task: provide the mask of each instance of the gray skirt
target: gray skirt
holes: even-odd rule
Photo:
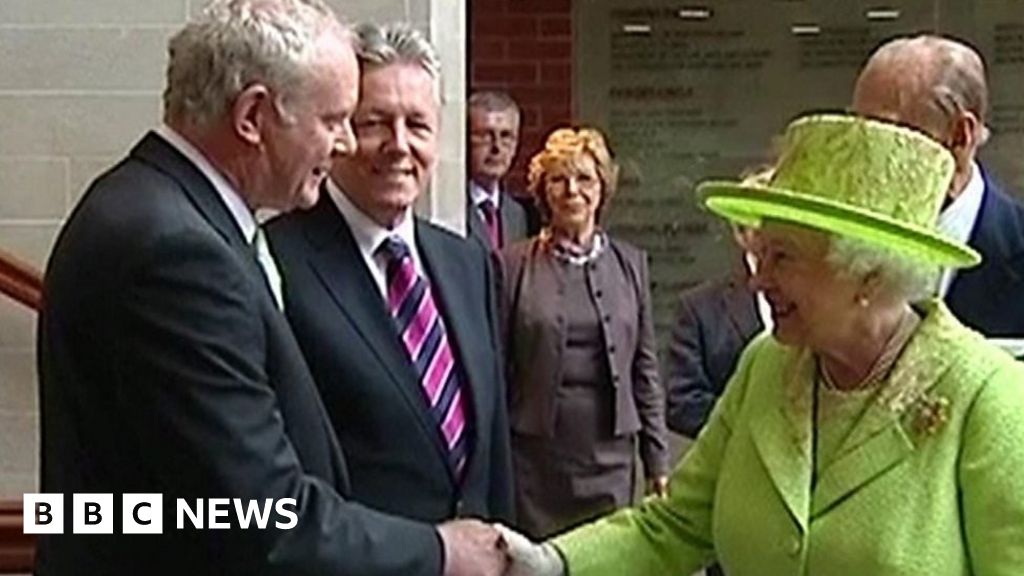
[[[635,435],[615,437],[611,432],[611,394],[599,386],[563,386],[558,389],[555,434],[553,438],[525,435],[512,432],[512,442],[517,520],[518,529],[535,539],[544,539],[631,504],[635,488]]]

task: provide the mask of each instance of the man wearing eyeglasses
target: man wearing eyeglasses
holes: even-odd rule
[[[476,237],[494,252],[529,235],[527,210],[504,188],[503,181],[511,166],[517,150],[520,124],[520,110],[514,100],[505,92],[475,92],[468,100],[468,122],[469,178],[467,205],[467,226],[470,236]]]

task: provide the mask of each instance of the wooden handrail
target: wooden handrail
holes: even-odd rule
[[[1,293],[36,311],[40,309],[42,301],[42,274],[31,265],[19,259],[9,252],[0,249],[0,293]]]
[[[32,573],[35,549],[35,537],[23,534],[22,517],[22,502],[17,500],[0,500],[0,574],[25,574]],[[42,274],[34,267],[0,248],[0,293],[36,311],[40,309],[42,302]]]
[[[32,572],[34,559],[35,547],[34,536],[23,534],[22,519],[22,505],[20,501],[6,500],[8,501],[0,501],[0,574],[27,574]]]

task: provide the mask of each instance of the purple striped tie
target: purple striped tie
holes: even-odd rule
[[[497,251],[501,249],[501,228],[496,205],[493,201],[488,199],[481,202],[478,206],[482,214],[486,226],[491,249]]]
[[[444,437],[448,448],[450,464],[459,478],[462,473],[468,452],[467,448],[465,406],[459,374],[448,340],[443,320],[437,308],[428,282],[417,273],[408,246],[400,239],[392,237],[383,241],[377,251],[385,256],[388,308],[418,375],[433,417]]]

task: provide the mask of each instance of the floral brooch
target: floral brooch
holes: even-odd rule
[[[930,436],[935,434],[949,421],[950,401],[947,397],[936,394],[924,393],[908,408],[912,416],[912,424],[914,431],[918,434]]]

